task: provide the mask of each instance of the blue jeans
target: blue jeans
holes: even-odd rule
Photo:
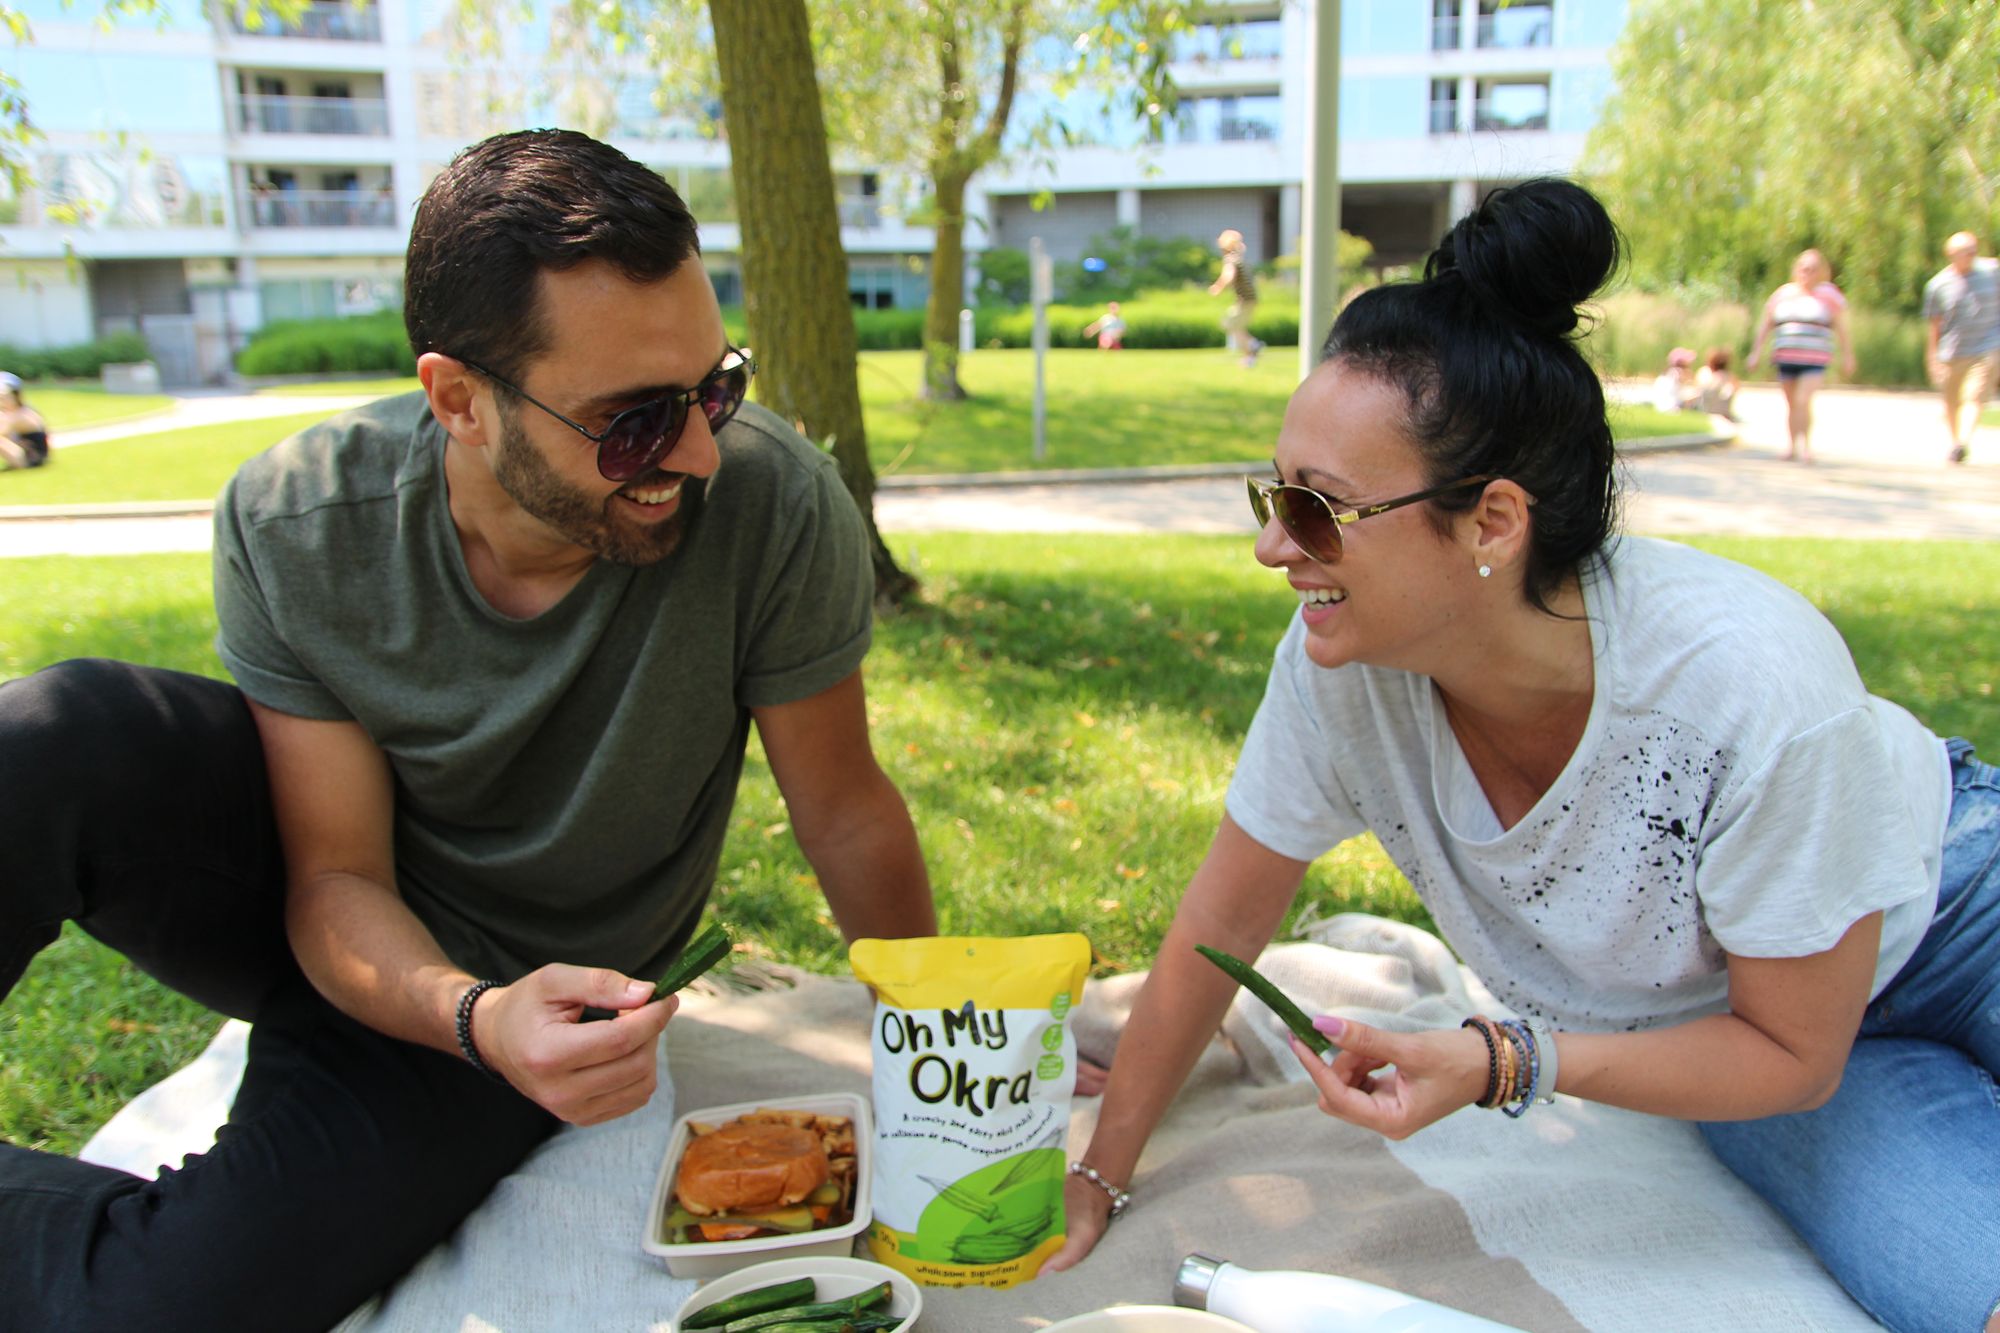
[[[1968,742],[1951,741],[1953,799],[1943,850],[1940,897],[1933,921],[1916,953],[1867,1009],[1839,1089],[1829,1103],[1813,1111],[1746,1122],[1702,1124],[1701,1131],[1721,1160],[1784,1215],[1838,1280],[1875,1317],[1900,1333],[1978,1333],[2000,1306],[2000,996],[2000,771],[1975,759]]]

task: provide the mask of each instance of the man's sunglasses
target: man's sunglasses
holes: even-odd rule
[[[1245,478],[1251,506],[1262,528],[1275,516],[1284,532],[1311,559],[1326,566],[1338,562],[1343,552],[1342,528],[1348,524],[1404,506],[1424,501],[1463,487],[1482,485],[1495,479],[1490,475],[1479,475],[1381,503],[1355,507],[1342,507],[1331,497],[1304,486]]]
[[[454,358],[597,444],[597,467],[604,479],[622,483],[646,474],[673,451],[684,429],[691,404],[699,403],[712,433],[721,429],[741,407],[756,365],[749,350],[729,348],[717,368],[691,388],[628,408],[613,416],[602,432],[593,432],[475,362],[463,357]]]

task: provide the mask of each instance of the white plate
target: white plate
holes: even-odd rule
[[[703,1286],[681,1306],[674,1316],[673,1333],[681,1333],[684,1318],[719,1300],[764,1286],[810,1276],[816,1283],[816,1301],[838,1300],[888,1280],[893,1286],[888,1312],[904,1318],[892,1333],[913,1328],[921,1309],[921,1290],[906,1276],[883,1265],[860,1259],[819,1256],[773,1260],[742,1268]]]
[[[1231,1319],[1205,1311],[1173,1306],[1119,1306],[1071,1317],[1047,1327],[1042,1333],[1256,1333],[1245,1325]]]
[[[833,1093],[813,1096],[747,1102],[694,1109],[679,1117],[672,1127],[643,1226],[642,1245],[646,1252],[662,1259],[671,1275],[683,1278],[715,1278],[767,1259],[811,1255],[848,1256],[854,1248],[854,1240],[872,1221],[871,1187],[873,1128],[867,1100],[855,1094]],[[669,1242],[661,1227],[682,1152],[692,1135],[691,1122],[718,1125],[758,1109],[793,1109],[849,1118],[853,1126],[857,1156],[852,1218],[848,1223],[804,1233],[719,1242]]]

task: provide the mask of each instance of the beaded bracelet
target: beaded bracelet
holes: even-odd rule
[[[1106,1192],[1112,1200],[1107,1222],[1117,1220],[1128,1206],[1131,1198],[1129,1191],[1116,1186],[1106,1179],[1093,1167],[1080,1160],[1069,1162],[1068,1174],[1081,1177]]]
[[[500,985],[497,980],[488,979],[475,982],[461,997],[457,1005],[455,1025],[457,1039],[462,1055],[472,1067],[496,1082],[507,1083],[507,1079],[483,1060],[473,1039],[472,1030],[472,1012],[478,998],[488,990]]]
[[[1496,1104],[1493,1100],[1499,1089],[1500,1062],[1498,1045],[1484,1018],[1476,1016],[1463,1020],[1461,1027],[1475,1029],[1486,1043],[1489,1055],[1489,1076],[1485,1093],[1474,1104],[1480,1107],[1489,1108]]]
[[[1511,1118],[1519,1118],[1532,1105],[1540,1072],[1540,1064],[1537,1043],[1529,1027],[1518,1020],[1502,1020],[1499,1025],[1511,1044],[1517,1047],[1521,1074],[1511,1096],[1501,1104],[1500,1109]]]

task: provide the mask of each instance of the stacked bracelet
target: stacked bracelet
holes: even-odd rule
[[[494,979],[476,981],[461,997],[456,1008],[455,1032],[462,1055],[472,1067],[496,1082],[506,1083],[505,1078],[483,1060],[473,1039],[472,1026],[473,1009],[479,997],[488,990],[502,984]]]
[[[1105,1178],[1093,1167],[1082,1161],[1071,1161],[1068,1167],[1068,1174],[1082,1177],[1108,1194],[1112,1200],[1107,1221],[1114,1221],[1126,1210],[1131,1198],[1129,1191],[1118,1187]]]
[[[1508,1019],[1495,1022],[1480,1015],[1465,1019],[1460,1026],[1475,1029],[1486,1043],[1489,1058],[1488,1081],[1484,1092],[1474,1104],[1485,1109],[1502,1109],[1509,1117],[1518,1118],[1535,1102],[1552,1100],[1556,1076],[1554,1032],[1545,1021]]]

